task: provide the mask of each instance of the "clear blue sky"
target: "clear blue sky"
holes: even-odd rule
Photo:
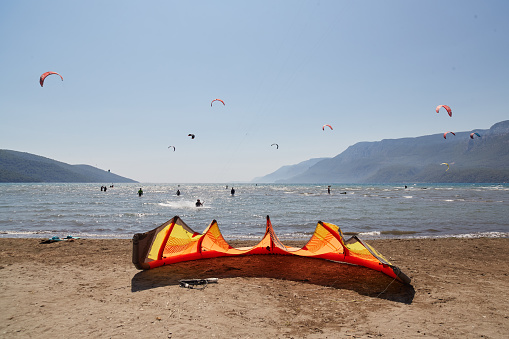
[[[163,182],[168,183],[249,181],[255,177],[268,174],[283,166],[318,157],[333,157],[358,142],[488,128],[495,123],[509,118],[509,1],[339,1],[50,1],[22,1],[6,0],[0,2],[0,62],[2,69],[0,80],[0,148],[33,153],[71,164],[89,164],[143,182]],[[46,71],[56,71],[64,77],[63,83],[58,76],[49,76],[41,89],[38,77]],[[451,119],[445,112],[434,113],[438,104],[450,105],[454,113]],[[217,102],[211,107],[210,102],[216,98],[224,100],[226,107]],[[335,129],[322,131],[323,124],[330,124]],[[197,135],[193,141],[188,136],[189,132]]]

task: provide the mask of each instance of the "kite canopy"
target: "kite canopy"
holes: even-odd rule
[[[438,105],[436,108],[436,113],[439,113],[440,108],[443,107],[447,112],[450,117],[452,117],[452,111],[450,107],[446,105]]]
[[[220,102],[224,105],[225,105],[224,101],[220,99],[214,99],[213,101],[212,99],[211,106],[212,108],[212,104],[216,101],[219,101]]]
[[[268,216],[265,235],[259,243],[252,247],[235,248],[229,245],[223,237],[215,220],[212,221],[202,234],[195,232],[176,215],[170,220],[158,227],[148,232],[135,234],[133,238],[133,262],[136,268],[145,270],[184,261],[231,256],[260,255],[281,255],[298,256],[323,259],[362,266],[381,272],[402,282],[409,284],[410,280],[399,268],[393,265],[372,247],[355,236],[345,241],[342,233],[338,226],[328,223],[319,221],[313,235],[306,245],[300,249],[283,245],[276,236]]]
[[[40,84],[42,88],[44,83],[44,82],[47,76],[54,74],[59,75],[62,81],[63,81],[63,77],[59,74],[55,72],[47,72],[43,73],[40,77]]]
[[[325,127],[329,127],[332,131],[333,130],[332,126],[328,124],[326,124],[322,126],[322,130],[325,130]]]
[[[455,136],[455,133],[450,131],[446,132],[443,134],[443,136],[445,140],[448,133],[449,135],[449,133]]]

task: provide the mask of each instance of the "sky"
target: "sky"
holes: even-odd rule
[[[258,0],[254,1],[100,1],[6,0],[0,2],[0,63],[3,73],[0,79],[0,148],[31,153],[71,164],[87,164],[145,183],[216,183],[247,182],[288,165],[319,157],[334,157],[355,143],[487,128],[509,118],[509,4],[507,0],[412,1],[341,1]],[[38,77],[46,71],[59,72],[65,81],[55,75],[49,76],[41,88]],[[444,110],[437,114],[434,109],[441,104],[449,105],[454,113],[450,118]],[[328,123],[333,129],[321,128]]]

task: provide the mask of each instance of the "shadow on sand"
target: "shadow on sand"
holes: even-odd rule
[[[318,259],[288,256],[265,255],[258,256],[223,257],[184,262],[145,271],[141,271],[132,278],[131,287],[132,292],[142,291],[153,288],[174,285],[179,285],[179,280],[186,279],[223,278],[246,277],[269,278],[288,280],[341,289],[352,290],[362,295],[384,299],[402,303],[411,304],[415,294],[414,287],[402,283],[382,273],[363,267]]]

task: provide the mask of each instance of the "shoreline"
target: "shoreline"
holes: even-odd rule
[[[488,238],[492,239],[501,238],[509,238],[509,232],[497,231],[456,234],[434,235],[407,235],[396,232],[398,234],[390,235],[390,231],[375,231],[371,232],[342,232],[344,236],[345,240],[353,236],[356,236],[363,240],[372,241],[397,240],[444,239],[471,239]],[[0,239],[49,239],[54,236],[64,238],[69,235],[85,239],[108,240],[132,240],[134,234],[125,235],[121,233],[117,236],[109,234],[103,235],[69,232],[71,233],[43,231],[31,233],[23,232],[0,231]],[[247,241],[255,243],[263,238],[263,235],[256,236],[230,237],[223,235],[227,242]],[[295,242],[307,242],[311,237],[313,233],[311,233],[297,237],[283,236],[277,236],[282,241]]]
[[[4,306],[0,311],[0,332],[4,338],[37,337],[41,338],[96,337],[112,337],[194,338],[200,336],[211,337],[256,338],[272,337],[289,338],[385,337],[389,338],[427,336],[442,338],[499,338],[509,332],[509,262],[509,238],[452,238],[367,240],[370,244],[412,279],[410,288],[371,270],[337,264],[317,266],[318,260],[309,263],[299,260],[289,263],[281,256],[252,256],[226,262],[200,260],[172,265],[148,271],[138,271],[131,262],[132,244],[130,239],[80,239],[44,244],[37,238],[0,238],[0,297]],[[217,284],[210,284],[203,290],[191,290],[179,287],[178,278],[220,277]],[[229,241],[233,247],[252,246],[254,241]],[[288,246],[302,246],[306,241],[285,241]],[[322,274],[311,273],[314,266]]]

